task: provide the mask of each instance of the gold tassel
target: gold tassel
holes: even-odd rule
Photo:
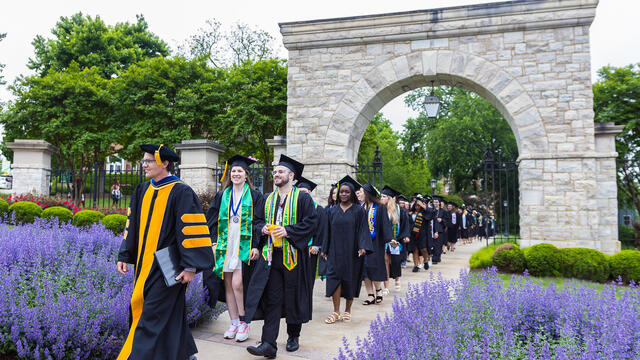
[[[223,175],[220,181],[222,183],[224,181],[227,171],[228,162],[229,161],[225,162],[225,167],[223,173]]]
[[[162,167],[163,163],[160,156],[160,150],[163,146],[162,143],[156,151],[155,151],[154,155],[156,162],[160,167],[161,165]]]

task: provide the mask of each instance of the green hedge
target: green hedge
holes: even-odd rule
[[[559,249],[550,244],[544,243],[527,248],[524,253],[529,273],[534,276],[554,276],[559,277],[563,276],[562,269],[564,261],[563,256]]]
[[[72,220],[72,224],[79,227],[88,226],[93,225],[91,224],[99,223],[105,215],[98,211],[92,210],[81,210],[74,215]]]
[[[508,243],[499,246],[492,255],[492,262],[500,271],[520,274],[523,273],[526,268],[526,261],[524,253],[517,244]]]
[[[8,213],[9,205],[4,199],[0,198],[0,217],[2,217],[6,214]]]
[[[629,282],[632,280],[637,283],[640,282],[640,251],[634,250],[624,250],[610,257],[610,270],[612,278],[616,281],[620,276],[624,282]]]
[[[560,250],[563,256],[563,273],[565,277],[581,279],[603,283],[607,281],[610,275],[610,269],[609,262],[606,255],[599,251],[593,249],[583,248],[565,248]]]
[[[22,201],[12,204],[9,208],[9,216],[15,216],[16,223],[33,223],[36,217],[41,217],[43,211],[41,207],[34,202],[26,201]]]
[[[477,269],[488,268],[492,266],[492,256],[495,250],[497,249],[498,245],[490,245],[483,248],[473,254],[472,255],[469,261],[470,267],[472,269]]]
[[[101,221],[101,222],[106,228],[110,230],[116,235],[122,234],[126,226],[127,218],[125,215],[115,214],[105,216]]]
[[[49,219],[56,217],[60,224],[65,224],[69,222],[73,217],[73,212],[65,207],[59,206],[55,206],[44,209],[42,213],[42,218]]]

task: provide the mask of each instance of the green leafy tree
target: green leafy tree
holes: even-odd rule
[[[404,157],[401,145],[401,136],[392,129],[390,121],[384,118],[379,112],[374,117],[368,126],[361,141],[358,156],[358,163],[362,165],[370,165],[375,155],[376,148],[379,149],[382,162],[382,168],[384,184],[390,186],[406,195],[410,195],[414,192],[429,193],[427,182],[431,179],[431,175],[426,165],[425,159],[418,154],[410,154]],[[367,181],[369,180],[361,176],[358,181]]]
[[[272,160],[272,155],[266,140],[280,134],[284,134],[286,130],[287,94],[287,68],[283,60],[274,59],[255,61],[247,61],[241,64],[232,66],[226,70],[219,87],[225,110],[216,120],[215,125],[211,129],[211,137],[217,140],[228,148],[228,153],[237,152],[254,156],[264,164],[270,164]]]
[[[2,71],[5,66],[5,64],[0,63],[0,85],[2,85],[6,84],[6,80],[5,82],[3,75],[2,77]],[[0,33],[0,41],[1,41],[6,37],[6,33]]]
[[[183,140],[197,138],[211,138],[221,116],[225,112],[226,102],[230,95],[222,93],[221,85],[225,78],[224,70],[208,68],[202,60],[188,60],[182,57],[173,58],[150,58],[132,66],[119,77],[111,81],[110,92],[115,103],[114,110],[115,123],[123,124],[121,135],[116,141],[124,147],[117,153],[129,161],[139,160],[140,155],[139,144],[156,143],[172,146]]]
[[[491,103],[474,93],[463,89],[451,87],[436,88],[436,95],[443,101],[439,118],[428,118],[424,112],[422,102],[427,90],[423,88],[414,91],[408,95],[405,101],[407,105],[420,113],[419,118],[407,120],[402,137],[402,143],[405,155],[418,154],[425,157],[429,168],[434,175],[451,179],[457,192],[475,191],[472,186],[475,180],[482,177],[485,150],[490,146],[503,160],[514,161],[518,155],[517,145],[513,133],[505,119]]]
[[[96,67],[103,78],[111,78],[135,63],[149,57],[167,56],[170,52],[167,44],[148,30],[148,25],[142,15],[137,16],[136,24],[124,23],[119,23],[114,26],[107,25],[98,17],[85,16],[81,13],[77,13],[69,17],[61,17],[52,30],[53,38],[48,40],[39,35],[32,41],[35,51],[35,57],[29,60],[28,67],[37,72],[40,77],[44,76],[51,71],[63,71],[69,68],[74,61],[80,69]]]
[[[616,150],[619,154],[618,169],[618,190],[620,203],[624,206],[632,206],[640,213],[640,79],[640,64],[633,64],[617,68],[616,67],[606,66],[597,71],[599,79],[593,86],[595,122],[613,122],[618,125],[624,125],[624,130],[616,139]],[[634,224],[637,230],[640,230],[640,224]]]

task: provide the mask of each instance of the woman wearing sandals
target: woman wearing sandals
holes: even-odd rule
[[[389,219],[392,226],[393,239],[386,245],[385,258],[385,263],[388,277],[395,279],[395,290],[400,290],[400,284],[402,256],[405,247],[409,241],[409,233],[410,229],[409,222],[409,217],[405,210],[398,205],[396,201],[399,192],[386,185],[381,192],[380,202],[386,206]],[[382,291],[382,296],[390,295],[388,290],[389,281],[384,281],[384,287]]]
[[[367,215],[367,223],[369,232],[371,239],[373,252],[365,256],[365,270],[364,281],[368,298],[363,303],[363,305],[377,304],[383,302],[382,289],[383,282],[388,280],[387,272],[385,262],[385,254],[386,244],[393,240],[392,227],[386,207],[378,199],[378,192],[372,184],[364,184],[362,187],[364,194],[364,208]]]
[[[231,322],[230,326],[224,334],[224,339],[234,339],[239,342],[245,341],[249,335],[249,326],[245,321],[245,307],[246,291],[250,277],[250,262],[258,259],[258,253],[256,247],[260,237],[261,230],[264,225],[263,212],[253,210],[262,208],[263,195],[259,192],[252,189],[249,177],[249,166],[256,161],[238,154],[229,159],[222,180],[224,190],[217,193],[206,215],[208,225],[213,238],[215,258],[215,266],[213,271],[204,271],[205,286],[209,289],[210,299],[209,306],[214,307],[216,300],[226,302]],[[222,297],[222,288],[224,288],[224,297]]]
[[[339,191],[337,204],[329,210],[328,219],[329,231],[323,242],[321,256],[327,260],[327,270],[326,297],[332,297],[334,312],[325,319],[325,323],[332,324],[340,320],[347,322],[351,320],[351,309],[354,297],[359,297],[364,266],[364,255],[371,252],[371,238],[367,229],[366,216],[363,208],[359,205],[355,192],[361,186],[347,174],[339,183],[338,187]],[[346,298],[345,313],[340,313],[340,297]]]

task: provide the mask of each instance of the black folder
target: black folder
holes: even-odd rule
[[[180,266],[180,256],[176,245],[171,245],[171,246],[155,251],[155,257],[162,272],[164,277],[165,282],[168,287],[182,283],[175,279],[184,269]]]

